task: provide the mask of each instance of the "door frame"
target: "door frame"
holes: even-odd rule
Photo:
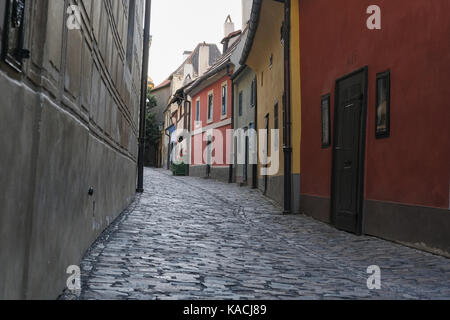
[[[332,225],[336,225],[335,197],[336,169],[336,149],[337,143],[336,139],[339,128],[339,125],[337,119],[337,112],[339,105],[339,84],[344,80],[361,73],[363,74],[363,83],[364,87],[363,92],[364,95],[362,103],[360,133],[360,140],[358,154],[358,169],[357,202],[357,218],[356,235],[363,235],[364,209],[364,194],[365,172],[366,141],[367,133],[368,83],[368,66],[366,66],[337,79],[335,83],[335,92],[333,130],[332,168],[331,183],[330,216]]]

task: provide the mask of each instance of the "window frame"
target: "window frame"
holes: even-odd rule
[[[375,105],[375,133],[376,139],[384,139],[390,137],[391,129],[391,117],[390,113],[391,105],[391,74],[390,69],[386,71],[381,73],[376,74],[376,89],[375,94],[376,92]],[[379,117],[378,111],[378,107],[380,103],[379,98],[379,81],[384,79],[387,81],[386,88],[386,129],[382,131],[378,129]]]
[[[211,91],[207,94],[207,122],[208,124],[213,122],[214,114],[214,93],[215,92]],[[211,113],[211,117],[210,115]]]
[[[0,44],[1,45],[0,50],[2,50],[3,46],[4,28],[5,20],[7,12],[7,2],[3,2],[5,3],[0,4],[0,40],[2,40],[2,42]]]
[[[196,116],[195,120],[196,122],[200,122],[200,112],[201,104],[200,99],[199,97],[196,101]]]
[[[15,3],[14,0],[6,0],[4,7],[4,14],[2,18],[3,20],[1,42],[1,58],[5,63],[13,68],[17,72],[21,73],[23,68],[23,60],[28,59],[30,55],[30,52],[24,48],[25,25],[26,23],[25,19],[27,8],[27,4],[26,0],[17,0]],[[17,5],[20,4],[23,11],[21,13],[20,20],[16,20],[20,25],[17,32],[16,46],[11,53],[10,45],[11,27],[13,16],[18,14],[14,12],[13,2]]]
[[[279,129],[279,104],[277,101],[274,105],[274,129],[277,130]]]
[[[127,43],[125,55],[126,64],[130,72],[132,72],[134,52],[134,42],[135,30],[136,8],[136,0],[129,0],[128,3],[128,18],[127,23],[128,21],[127,32]]]
[[[238,116],[241,117],[242,117],[243,113],[243,91],[239,91],[238,96]]]
[[[251,87],[251,98],[250,107],[255,107],[256,105],[256,98],[257,100],[256,93],[256,86],[257,82],[256,77],[252,80]]]
[[[331,94],[326,94],[321,97],[321,106],[320,104],[321,112],[321,141],[322,149],[326,149],[331,147],[331,98]],[[325,134],[325,130],[324,132],[325,125],[324,121],[326,116],[327,118],[328,135],[326,137]],[[324,110],[324,102],[326,101],[328,106],[327,110]]]
[[[227,117],[228,113],[228,85],[226,82],[222,84],[221,89],[221,119],[223,119]]]

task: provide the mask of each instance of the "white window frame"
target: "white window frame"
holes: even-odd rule
[[[212,90],[213,91],[209,91],[207,95],[207,123],[209,124],[213,122],[214,116],[214,91]],[[210,105],[209,101],[209,97],[212,97],[211,102],[211,117],[209,117],[209,110]]]
[[[221,115],[221,120],[226,119],[228,115],[228,84],[227,82],[223,82],[221,86],[221,111],[220,109]],[[223,106],[223,101],[224,97],[225,99],[225,106]],[[225,98],[224,96],[223,97],[224,91],[224,87],[225,89]],[[225,107],[224,109],[225,113],[223,113],[223,107]]]
[[[197,128],[201,126],[201,102],[200,98],[201,97],[197,98],[195,105],[196,110],[195,123],[195,128]]]

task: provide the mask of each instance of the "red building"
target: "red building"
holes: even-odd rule
[[[230,76],[233,74],[233,65],[230,60],[231,54],[236,46],[234,45],[201,77],[192,83],[185,91],[191,98],[191,162],[189,171],[191,176],[211,177],[223,181],[228,181],[229,177],[230,150],[229,140],[227,136],[232,127],[232,84]]]
[[[440,253],[450,254],[449,178],[450,174],[450,21],[450,0],[423,1],[359,0],[334,1],[324,0],[302,0],[299,7],[300,23],[302,116],[301,171],[301,205],[304,212],[344,230],[378,236]],[[372,29],[380,17],[381,29]],[[367,8],[376,4],[380,10],[372,11]]]

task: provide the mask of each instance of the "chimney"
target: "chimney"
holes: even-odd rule
[[[252,7],[253,1],[252,0],[242,0],[242,29],[243,31],[248,24],[251,16],[251,14]]]
[[[194,71],[191,59],[188,59],[184,65],[184,69],[183,82],[188,76],[188,74],[191,78],[192,80],[194,72]]]
[[[199,49],[198,74],[199,77],[203,75],[207,70],[209,68],[209,64],[210,50],[209,46],[204,42],[205,43],[201,44]]]
[[[186,59],[190,56],[192,52],[190,51],[184,51],[183,54],[183,62],[187,60]]]
[[[224,27],[224,37],[228,37],[227,36],[235,31],[235,27],[234,23],[233,23],[230,15],[228,15],[225,22]]]

